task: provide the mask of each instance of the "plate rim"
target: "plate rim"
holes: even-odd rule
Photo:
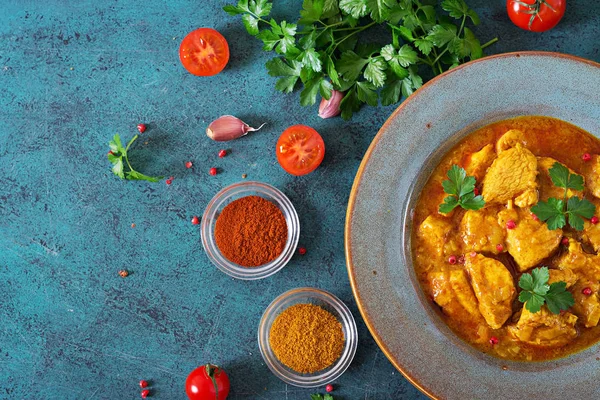
[[[344,232],[344,241],[346,266],[353,295],[362,318],[375,342],[390,362],[410,383],[430,398],[434,400],[441,400],[440,398],[409,373],[391,353],[376,330],[368,314],[360,297],[355,274],[355,267],[352,260],[352,252],[350,240],[352,231],[351,226],[351,221],[357,197],[358,188],[362,180],[365,168],[369,161],[376,146],[393,119],[417,96],[422,92],[421,88],[404,101],[390,114],[373,139],[363,157],[356,173],[350,193],[346,213]],[[487,56],[461,65],[445,72],[435,77],[423,85],[424,88],[430,86],[449,75],[478,63],[498,59],[516,57],[543,57],[567,59],[579,63],[584,63],[600,69],[600,63],[577,56],[563,53],[543,51],[515,51]]]

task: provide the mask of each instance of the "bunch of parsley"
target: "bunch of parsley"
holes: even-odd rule
[[[110,150],[107,156],[112,165],[112,172],[122,179],[133,180],[143,180],[151,182],[157,182],[164,177],[154,177],[145,175],[135,170],[131,165],[128,156],[128,152],[131,146],[139,136],[136,135],[128,142],[126,147],[123,147],[119,134],[115,134],[113,138],[109,143]]]
[[[304,106],[315,104],[318,94],[329,100],[333,89],[345,92],[341,105],[342,117],[347,120],[365,103],[372,106],[395,104],[403,97],[407,97],[423,84],[418,66],[429,66],[435,76],[462,63],[482,57],[482,49],[496,41],[495,38],[483,46],[466,25],[468,19],[476,25],[480,22],[477,14],[467,6],[464,0],[443,0],[440,7],[449,14],[442,15],[436,6],[437,1],[421,0],[304,0],[297,23],[279,22],[269,17],[273,3],[267,0],[240,0],[236,5],[227,5],[223,9],[231,15],[242,15],[242,20],[248,32],[262,41],[264,51],[274,51],[279,55],[266,63],[269,75],[279,77],[274,87],[281,92],[290,93],[301,83],[300,103]],[[389,26],[389,44],[383,45],[358,43],[358,34],[376,25]]]

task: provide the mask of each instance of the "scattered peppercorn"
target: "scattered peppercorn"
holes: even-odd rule
[[[227,151],[223,149],[219,151],[218,156],[221,158],[225,157],[227,155]]]
[[[470,257],[476,257],[477,255],[477,253],[476,252],[472,252],[468,255],[470,255]]]
[[[191,161],[189,161],[185,163],[185,167],[189,169],[190,167],[191,169],[193,165]]]
[[[192,220],[191,221],[192,224],[195,225],[199,224],[199,218],[197,216],[193,216]]]
[[[591,223],[595,225],[596,224],[599,222],[599,218],[597,216],[593,216],[590,220]]]
[[[242,179],[246,179],[247,178],[247,174],[242,174]]]
[[[516,224],[514,220],[509,220],[506,224],[506,228],[510,230],[514,229],[516,228]]]
[[[144,400],[145,399],[150,395],[150,391],[147,389],[146,389],[141,392],[141,396]]]
[[[569,244],[569,238],[565,237],[563,237],[561,241],[562,245],[566,245],[565,246]]]
[[[167,178],[165,182],[167,185],[171,185],[174,178],[172,176],[170,177],[168,179]]]
[[[461,255],[458,257],[458,261],[457,259],[458,264],[463,264],[465,263],[465,259],[464,255]]]
[[[145,132],[147,128],[148,127],[144,124],[138,124],[137,127],[138,131],[141,133]]]
[[[496,250],[499,252],[503,252],[504,248],[502,244],[497,244],[496,246]]]
[[[591,160],[591,155],[588,153],[584,153],[582,156],[582,160],[586,162]]]
[[[299,247],[298,249],[298,253],[301,255],[305,255],[307,251],[305,247]]]
[[[452,255],[448,258],[448,262],[453,265],[457,263],[457,257],[455,255]]]
[[[210,168],[209,173],[210,175],[215,176],[217,175],[217,168],[213,167],[214,168]]]
[[[480,192],[478,188],[474,188],[473,192],[475,196],[477,196],[481,193]]]
[[[145,380],[140,380],[139,385],[142,389],[147,387],[148,386],[148,382]]]
[[[130,273],[126,270],[121,270],[117,273],[123,278],[124,278],[128,276],[129,274]]]
[[[135,222],[134,224],[133,222],[131,225],[131,228],[135,228],[136,226]]]
[[[592,292],[591,288],[587,287],[582,290],[582,294],[587,295],[585,296],[589,296],[593,293]]]
[[[491,345],[495,345],[499,343],[499,341],[497,337],[493,336],[491,338],[490,336],[489,342]]]
[[[333,392],[334,388],[332,384],[330,384],[326,385],[326,389],[325,387],[326,392],[330,393]]]

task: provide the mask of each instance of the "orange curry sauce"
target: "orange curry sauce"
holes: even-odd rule
[[[557,246],[553,244],[549,255],[534,266],[523,270],[511,255],[505,238],[492,245],[500,251],[477,250],[477,257],[483,256],[497,261],[509,271],[514,289],[512,296],[505,305],[508,317],[499,327],[493,328],[479,312],[481,306],[471,271],[460,261],[475,254],[463,235],[464,230],[461,226],[466,211],[458,207],[446,217],[438,213],[438,208],[446,196],[441,184],[451,166],[455,163],[469,171],[472,154],[491,144],[496,158],[496,143],[508,130],[515,129],[523,132],[521,144],[537,157],[551,157],[584,177],[587,183],[582,195],[597,206],[596,215],[600,214],[600,200],[592,195],[588,186],[588,180],[596,162],[596,154],[600,154],[600,141],[582,129],[558,119],[538,116],[526,116],[500,121],[484,127],[470,134],[445,155],[425,185],[415,209],[412,236],[414,267],[423,289],[442,318],[458,336],[481,351],[500,358],[527,361],[539,361],[562,357],[585,348],[600,340],[600,327],[593,313],[600,315],[599,291],[600,257],[593,258],[600,245],[595,246],[584,233],[565,227],[559,237]],[[594,260],[589,263],[598,267],[598,274],[577,274],[568,290],[573,293],[576,305],[558,317],[570,316],[570,331],[561,332],[539,321],[520,327],[527,330],[520,340],[514,333],[522,313],[523,304],[518,301],[518,280],[523,272],[530,272],[535,267],[546,266],[557,271],[560,265],[565,269],[565,260],[575,246]],[[448,224],[442,234],[436,237],[422,233],[422,224],[430,215]],[[484,209],[494,206],[493,216],[485,219],[486,223],[498,224],[506,236],[506,222],[495,222],[499,213],[507,208],[508,204],[486,205]],[[451,289],[450,271],[460,271],[453,275],[466,285],[461,289]],[[521,218],[530,217],[529,206],[521,208],[514,204],[514,209],[522,213]],[[581,295],[582,287],[593,289],[593,295],[585,297]],[[586,221],[586,230],[597,228],[600,236],[600,224],[593,225]],[[442,285],[447,285],[446,299],[439,297]],[[481,177],[477,180],[476,189],[485,191]],[[549,179],[541,171],[536,179],[542,189],[540,179]],[[583,161],[583,153],[592,154],[592,160]],[[586,309],[580,304],[593,301]],[[546,310],[549,319],[557,318]],[[564,237],[570,238],[570,245],[565,242]],[[539,191],[540,198],[548,197]],[[456,301],[456,296],[463,296],[460,301]]]

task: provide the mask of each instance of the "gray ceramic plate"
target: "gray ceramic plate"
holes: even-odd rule
[[[566,358],[549,362],[530,363],[505,361],[480,353],[457,338],[445,325],[429,305],[418,284],[410,260],[411,211],[420,189],[443,154],[468,133],[491,122],[520,115],[542,115],[556,117],[574,124],[595,135],[600,136],[600,64],[556,53],[526,52],[494,56],[466,64],[431,81],[401,105],[383,126],[371,145],[358,171],[350,197],[346,225],[346,258],[351,284],[362,315],[376,341],[389,359],[412,383],[434,399],[600,399],[600,354],[598,345]]]

